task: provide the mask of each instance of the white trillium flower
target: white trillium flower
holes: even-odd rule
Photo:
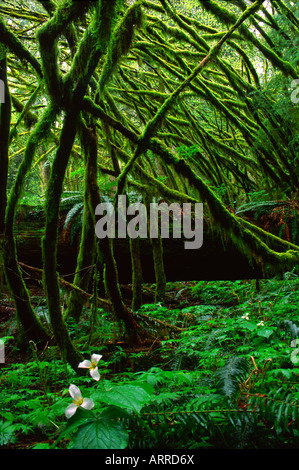
[[[264,321],[260,321],[257,325],[258,326],[264,326]]]
[[[249,320],[249,313],[247,313],[240,318],[242,318],[248,320]]]
[[[87,410],[91,410],[94,406],[94,403],[92,399],[87,398],[83,398],[79,388],[75,385],[71,384],[69,388],[69,392],[71,396],[73,399],[73,403],[72,403],[66,408],[65,413],[65,414],[68,419],[72,417],[75,413],[76,412],[78,407],[81,407]]]
[[[87,360],[85,360],[79,363],[78,368],[86,368],[90,370],[90,374],[93,379],[97,381],[100,379],[100,374],[99,374],[97,365],[100,360],[102,357],[102,355],[94,354],[92,354],[91,359],[91,361]]]

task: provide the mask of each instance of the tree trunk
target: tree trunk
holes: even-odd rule
[[[8,164],[8,157],[9,135],[11,116],[11,108],[10,95],[7,83],[6,60],[6,53],[4,48],[0,43],[0,77],[2,89],[0,95],[0,235],[4,233],[5,221],[5,213],[7,202],[7,192]]]
[[[160,302],[163,303],[165,299],[166,285],[166,278],[164,266],[163,249],[163,244],[161,236],[158,229],[158,238],[150,238],[150,240],[152,247],[154,267],[155,277],[156,282],[155,299],[156,303]],[[150,213],[150,205],[148,197],[146,199],[147,212]],[[149,232],[150,234],[150,227]]]
[[[7,205],[7,197],[6,192],[7,188],[9,135],[11,116],[11,106],[10,95],[7,82],[6,67],[6,55],[0,46],[0,53],[3,57],[0,61],[0,78],[4,86],[4,90],[3,103],[1,103],[0,125],[0,258],[4,267],[5,274],[7,282],[14,299],[17,317],[23,329],[23,332],[27,341],[32,340],[38,344],[40,341],[42,344],[50,338],[35,314],[30,301],[30,297],[17,262],[16,249],[12,223],[6,223],[5,216]]]
[[[43,347],[50,338],[50,336],[46,331],[34,311],[30,301],[30,296],[23,279],[21,270],[19,268],[15,253],[15,249],[13,237],[7,237],[4,246],[4,253],[5,271],[7,282],[14,299],[17,317],[22,327],[26,341],[34,341],[38,347]]]
[[[92,265],[94,264],[96,257],[96,248],[94,224],[94,219],[90,211],[89,198],[90,200],[89,188],[87,184],[89,169],[88,161],[86,161],[85,180],[84,205],[83,225],[82,228],[80,246],[79,252],[77,260],[76,273],[74,279],[73,284],[83,290],[88,291],[92,270]],[[84,298],[77,291],[73,290],[70,295],[65,316],[67,317],[71,316],[77,321],[79,321],[84,303]]]
[[[151,238],[151,242],[153,251],[153,257],[155,273],[156,282],[155,301],[156,303],[159,302],[163,303],[165,299],[166,283],[166,279],[164,267],[163,251],[163,247],[162,240],[160,234],[159,234],[158,238]]]
[[[141,307],[142,303],[142,285],[143,279],[141,262],[140,253],[140,246],[139,239],[130,238],[130,246],[132,269],[132,288],[133,292],[132,305],[132,310],[137,311]]]
[[[118,321],[123,322],[130,342],[134,344],[139,344],[141,340],[139,333],[140,327],[129,310],[124,305],[119,287],[117,267],[113,253],[112,239],[107,237],[102,239],[98,239],[99,250],[102,256],[104,265],[104,278],[107,294],[112,304],[113,310]],[[101,199],[97,182],[97,139],[95,129],[84,127],[82,130],[88,162],[89,172],[89,185],[91,197],[91,212],[94,214],[95,208],[101,203]],[[96,222],[94,215],[94,227]]]
[[[80,110],[80,96],[83,90],[77,89],[77,97],[74,93],[73,103],[65,118],[60,138],[60,142],[52,166],[51,174],[47,190],[45,209],[46,222],[45,229],[45,235],[42,241],[43,258],[44,266],[44,281],[51,325],[56,342],[61,352],[63,359],[67,361],[74,370],[78,371],[78,363],[83,359],[81,354],[74,346],[70,338],[67,327],[62,316],[58,281],[57,274],[57,247],[59,212],[60,201],[65,173],[74,141],[76,135],[78,119]]]

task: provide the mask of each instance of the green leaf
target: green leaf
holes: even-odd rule
[[[263,328],[258,330],[257,335],[260,336],[267,338],[271,336],[273,334],[274,330],[270,328]]]
[[[249,331],[254,331],[257,327],[257,325],[248,321],[245,321],[241,323],[241,326],[245,328],[251,330]]]
[[[34,449],[51,449],[51,445],[48,443],[40,443],[35,445],[31,448]]]
[[[129,385],[121,385],[123,386],[118,386],[108,391],[103,391],[97,392],[90,397],[95,401],[98,400],[104,403],[116,406],[139,413],[143,406],[150,401],[151,397],[143,388],[139,386]]]
[[[271,370],[271,375],[274,376],[281,375],[287,378],[288,379],[290,379],[293,373],[293,371],[292,369],[288,369],[278,368],[280,369],[276,369],[272,371]]]
[[[95,418],[95,416],[92,411],[93,410],[85,410],[81,408],[78,408],[75,414],[68,420],[66,425],[65,427],[60,434],[55,442],[55,446],[61,439],[68,438],[72,432],[76,431],[80,426],[82,426]]]
[[[88,423],[80,427],[75,437],[71,446],[72,449],[122,449],[126,448],[128,444],[129,436],[122,423],[115,419],[111,419],[109,410],[104,410],[100,416],[94,419],[88,421]]]
[[[18,429],[18,425],[11,423],[13,422],[7,421],[0,421],[0,446],[5,445],[9,443],[15,443],[17,439],[16,438],[15,433]]]

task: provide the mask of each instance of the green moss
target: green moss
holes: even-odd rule
[[[259,265],[268,265],[277,270],[282,272],[285,268],[289,269],[298,264],[299,256],[299,250],[290,250],[286,252],[279,253],[270,248],[254,233],[241,225],[236,216],[227,210],[225,206],[199,175],[195,173],[184,159],[180,159],[172,153],[160,142],[156,139],[152,139],[151,144],[151,148],[161,155],[168,163],[173,165],[176,170],[187,178],[191,184],[195,186],[199,192],[202,201],[207,202],[210,213],[219,231],[225,234],[227,238],[232,240],[237,248],[247,256],[249,260],[256,262]]]
[[[252,33],[250,31],[246,25],[242,24],[238,27],[240,28],[240,32],[244,37],[245,39],[249,41],[253,44],[262,52],[264,56],[268,58],[274,67],[276,67],[284,73],[291,76],[291,77],[296,78],[297,74],[295,70],[290,63],[285,61],[278,56],[271,48],[267,47]],[[222,22],[226,25],[232,25],[236,24],[238,20],[237,16],[232,13],[228,10],[212,0],[199,0],[199,1],[204,9],[212,13]],[[247,9],[250,14],[254,13],[258,4],[260,7],[263,2],[261,1],[259,2],[255,2],[252,6]],[[244,12],[240,19],[242,18],[245,13]]]
[[[57,114],[57,107],[50,104],[44,112],[30,136],[28,140],[22,161],[20,165],[12,188],[9,195],[6,213],[5,221],[7,229],[8,230],[12,231],[14,217],[15,211],[25,183],[26,176],[30,170],[32,165],[37,148],[41,140],[45,139],[49,132]]]
[[[134,37],[134,33],[136,28],[140,29],[143,25],[144,19],[142,8],[141,9],[142,0],[139,0],[132,5],[126,12],[115,28],[111,36],[105,62],[103,68],[98,86],[98,93],[101,95],[106,84],[117,67],[121,59],[129,50],[132,44]]]
[[[23,44],[5,25],[2,19],[0,17],[0,41],[21,60],[25,60],[29,62],[36,71],[40,78],[42,77],[42,70],[40,65],[38,61],[27,49]]]

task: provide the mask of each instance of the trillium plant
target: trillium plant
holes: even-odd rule
[[[73,401],[64,411],[67,421],[65,428],[60,434],[55,444],[60,440],[66,438],[72,438],[68,448],[85,449],[122,449],[127,447],[129,440],[129,434],[126,428],[126,424],[123,420],[124,416],[127,417],[127,412],[139,414],[142,407],[152,399],[150,394],[137,382],[132,384],[125,384],[113,386],[107,390],[103,387],[99,392],[92,389],[92,398],[83,398],[81,391],[76,385],[72,384],[69,387],[69,392]],[[92,354],[91,360],[85,360],[79,363],[78,368],[84,368],[89,370],[92,378],[98,382],[100,378],[98,367],[98,363],[102,357],[100,354]],[[94,410],[86,416],[83,410],[78,410],[81,408],[88,410]],[[95,406],[100,402],[100,407]]]
[[[91,359],[91,361],[87,360],[85,360],[79,363],[78,368],[85,368],[90,370],[90,374],[93,379],[97,381],[100,379],[100,374],[99,374],[97,365],[100,360],[102,357],[102,355],[94,354],[92,354]]]
[[[78,407],[81,407],[87,410],[94,408],[94,403],[92,399],[87,398],[83,398],[79,388],[73,384],[69,388],[69,392],[74,401],[66,408],[65,414],[68,419],[72,417],[76,412]],[[97,365],[103,355],[96,354],[92,354],[91,360],[85,360],[79,363],[78,368],[85,368],[90,370],[90,375],[94,380],[99,381],[100,377]]]

